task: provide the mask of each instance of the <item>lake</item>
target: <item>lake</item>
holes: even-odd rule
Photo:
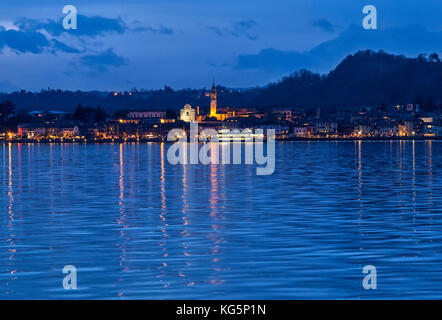
[[[170,144],[152,143],[100,144],[0,144],[1,179],[0,246],[0,298],[5,299],[346,299],[394,298],[442,299],[442,184],[440,170],[442,163],[442,143],[437,141],[276,142],[276,168],[273,175],[257,176],[255,165],[170,165],[166,156]],[[66,264],[77,268],[77,290],[63,289],[63,268]],[[365,290],[362,284],[365,275],[362,271],[369,264],[377,270],[377,290]]]

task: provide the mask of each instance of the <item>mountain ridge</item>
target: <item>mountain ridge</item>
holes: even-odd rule
[[[442,63],[438,55],[434,53],[429,55],[421,54],[416,59],[379,51],[364,50],[348,56],[339,63],[335,69],[324,75],[304,70],[297,71],[279,81],[271,83],[264,87],[248,89],[237,89],[218,86],[219,106],[264,108],[275,107],[283,107],[309,109],[321,108],[325,109],[354,108],[366,106],[419,103],[431,100],[438,104],[442,104]],[[0,94],[0,101],[9,100],[16,105],[17,109],[36,110],[58,110],[72,112],[78,104],[94,107],[98,105],[110,111],[125,109],[179,109],[185,104],[207,108],[210,102],[206,96],[207,88],[174,90],[166,85],[162,90],[135,90],[131,92],[115,92],[46,90],[36,93],[21,91]]]

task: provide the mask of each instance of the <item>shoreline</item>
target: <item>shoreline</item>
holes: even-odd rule
[[[298,138],[278,139],[275,140],[279,141],[304,141],[308,142],[317,141],[327,141],[331,142],[336,141],[417,141],[438,140],[442,140],[442,136],[440,137],[375,137],[353,138]]]
[[[5,144],[13,143],[14,144],[24,143],[29,144],[51,144],[55,143],[60,144],[98,144],[121,143],[175,143],[175,141],[170,141],[158,139],[127,139],[99,140],[75,139],[77,140],[51,140],[47,139],[35,140],[24,139],[22,140],[0,140],[0,143]],[[368,137],[364,138],[298,138],[276,139],[274,141],[283,142],[341,142],[364,141],[434,141],[441,141],[442,137]],[[265,139],[264,142],[268,142]],[[201,140],[199,143],[203,143]],[[244,141],[240,142],[244,144]]]

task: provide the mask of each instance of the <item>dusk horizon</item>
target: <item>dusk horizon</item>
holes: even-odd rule
[[[175,0],[164,4],[135,0],[122,3],[116,0],[108,1],[104,4],[80,0],[76,2],[78,13],[78,29],[64,30],[61,25],[64,15],[61,11],[66,4],[61,1],[51,1],[37,11],[38,6],[31,1],[23,0],[12,4],[2,3],[0,13],[0,91],[13,91],[19,89],[38,91],[47,87],[71,90],[129,90],[133,88],[159,89],[165,85],[175,88],[201,88],[213,80],[233,88],[246,88],[266,85],[300,69],[326,74],[346,56],[365,49],[378,50],[414,57],[421,53],[439,52],[442,38],[442,25],[437,13],[441,10],[439,1],[433,0],[417,5],[410,0],[394,3],[379,0],[371,2],[379,10],[378,29],[368,32],[361,26],[363,1],[339,1],[328,4],[320,0],[291,2],[283,0],[275,7],[266,2],[251,5],[246,2],[239,4],[193,1],[185,5]],[[40,73],[40,68],[46,68],[46,73]],[[414,12],[410,20],[409,12]]]
[[[96,91],[101,92],[128,92],[136,90],[141,91],[150,91],[161,90],[167,87],[169,87],[176,91],[185,90],[208,90],[213,82],[218,86],[225,87],[229,89],[234,89],[247,90],[259,88],[264,88],[281,81],[286,77],[304,70],[323,76],[327,75],[338,67],[342,60],[340,60],[327,71],[322,72],[307,68],[301,67],[295,70],[289,70],[283,73],[279,77],[260,84],[245,86],[232,86],[227,83],[221,83],[217,81],[216,77],[206,79],[205,84],[199,87],[191,87],[187,86],[179,87],[172,87],[166,82],[156,87],[146,87],[146,88],[134,86],[130,88],[113,88],[100,90],[92,87],[87,89],[71,89],[59,87],[42,86],[35,90],[27,90],[23,88],[14,88],[10,87],[8,91],[0,91],[0,94],[10,94],[15,92],[24,91],[35,93],[37,93],[43,90],[51,90],[74,91],[92,92]],[[438,52],[421,52],[414,55],[408,55],[400,53],[397,53],[393,55],[403,56],[410,59],[417,58],[421,55],[427,55]],[[366,49],[365,50],[361,49],[350,53],[344,57],[351,56],[359,52],[368,51],[376,52],[376,50]],[[378,52],[389,54],[393,54],[392,53],[380,48]]]

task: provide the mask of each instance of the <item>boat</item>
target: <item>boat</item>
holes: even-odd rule
[[[218,131],[218,141],[221,142],[252,142],[257,139],[259,139],[263,140],[264,139],[264,135],[263,133],[257,134],[259,133],[253,133],[252,129],[248,129],[248,128],[241,131],[240,130],[236,130],[222,129]]]

